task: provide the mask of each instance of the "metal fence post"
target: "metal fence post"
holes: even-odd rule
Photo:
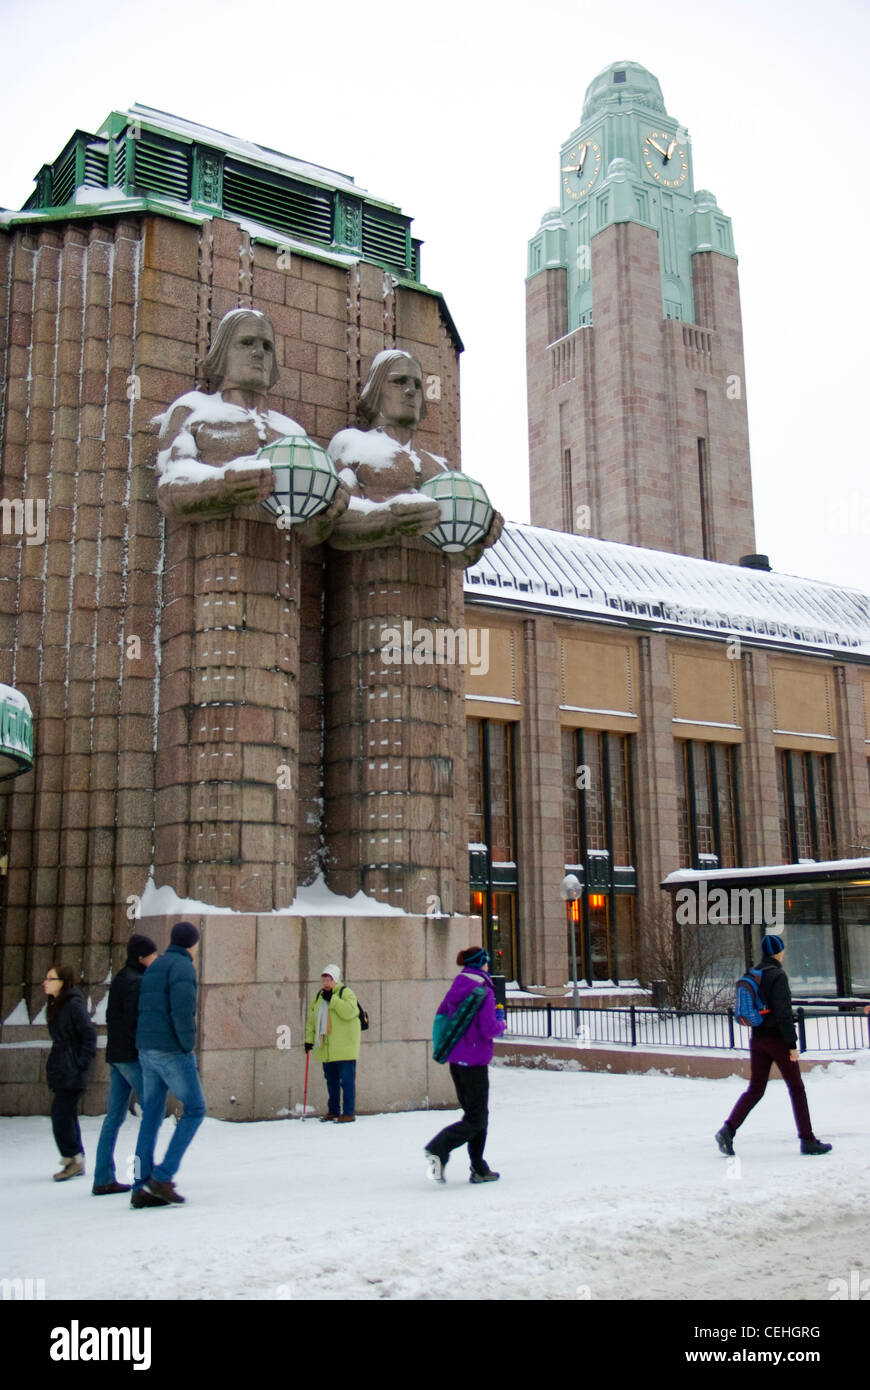
[[[799,1051],[803,1053],[807,1049],[804,1011],[802,1007],[797,1007],[797,1022]]]
[[[630,1018],[631,1046],[633,1047],[637,1045],[636,1034],[636,1028],[635,1007],[632,1003],[630,1006]]]
[[[552,1005],[548,1000],[547,1007],[547,1033],[546,1035],[549,1039],[552,1035]]]

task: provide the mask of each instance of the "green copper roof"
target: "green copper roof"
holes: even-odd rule
[[[597,113],[621,107],[642,107],[655,113],[664,114],[666,110],[660,86],[656,77],[638,63],[630,61],[624,61],[611,64],[593,79],[586,91],[581,119],[583,124]]]
[[[324,252],[372,261],[400,278],[420,282],[420,241],[411,237],[411,219],[394,205],[372,197],[347,175],[137,103],[126,112],[112,112],[95,135],[77,129],[54,163],[43,165],[36,177],[36,188],[19,215],[5,213],[3,221],[75,216],[81,212],[121,213],[145,208],[180,217],[224,216],[253,228],[271,231],[278,240]]]

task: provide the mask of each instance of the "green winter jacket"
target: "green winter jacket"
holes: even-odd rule
[[[314,1049],[314,1058],[323,1063],[359,1059],[361,1030],[359,1016],[358,1001],[350,988],[337,982],[329,1003],[329,1027],[320,1047]],[[322,991],[318,990],[308,1011],[305,1039],[307,1043],[315,1044],[317,1017]]]

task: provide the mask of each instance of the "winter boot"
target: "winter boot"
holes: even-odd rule
[[[65,1158],[61,1170],[53,1175],[53,1180],[58,1182],[65,1181],[76,1176],[84,1175],[85,1169],[84,1158],[84,1154],[81,1153],[71,1157]]]
[[[469,1182],[473,1184],[493,1182],[499,1180],[500,1174],[486,1167],[483,1171],[478,1171],[473,1168],[471,1168]]]
[[[355,1122],[355,1115],[351,1114],[344,1114],[336,1117],[336,1123],[348,1123]]]
[[[427,1161],[427,1177],[434,1182],[443,1184],[447,1181],[444,1176],[444,1168],[446,1164],[446,1159],[442,1160],[439,1156],[427,1148],[424,1151]]]
[[[829,1153],[832,1149],[832,1144],[822,1142],[815,1138],[801,1140],[801,1155],[819,1155]]]
[[[332,1122],[336,1121],[339,1117],[332,1113],[328,1113],[320,1118],[320,1123]]]
[[[183,1204],[186,1199],[176,1191],[174,1183],[170,1181],[160,1181],[152,1178],[147,1181],[145,1185],[148,1192],[168,1203]]]
[[[715,1135],[715,1140],[721,1152],[728,1156],[734,1156],[733,1138],[734,1134],[727,1122]]]
[[[152,1207],[162,1207],[171,1205],[171,1203],[163,1198],[153,1194],[144,1187],[133,1192],[131,1199],[131,1207],[135,1209],[140,1209]]]
[[[126,1185],[113,1181],[107,1184],[95,1185],[92,1188],[92,1195],[105,1195],[125,1193],[131,1191],[131,1185]]]

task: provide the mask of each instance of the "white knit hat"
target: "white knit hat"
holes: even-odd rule
[[[335,964],[331,964],[326,966],[322,972],[322,975],[328,975],[337,983],[341,981],[341,968]]]

